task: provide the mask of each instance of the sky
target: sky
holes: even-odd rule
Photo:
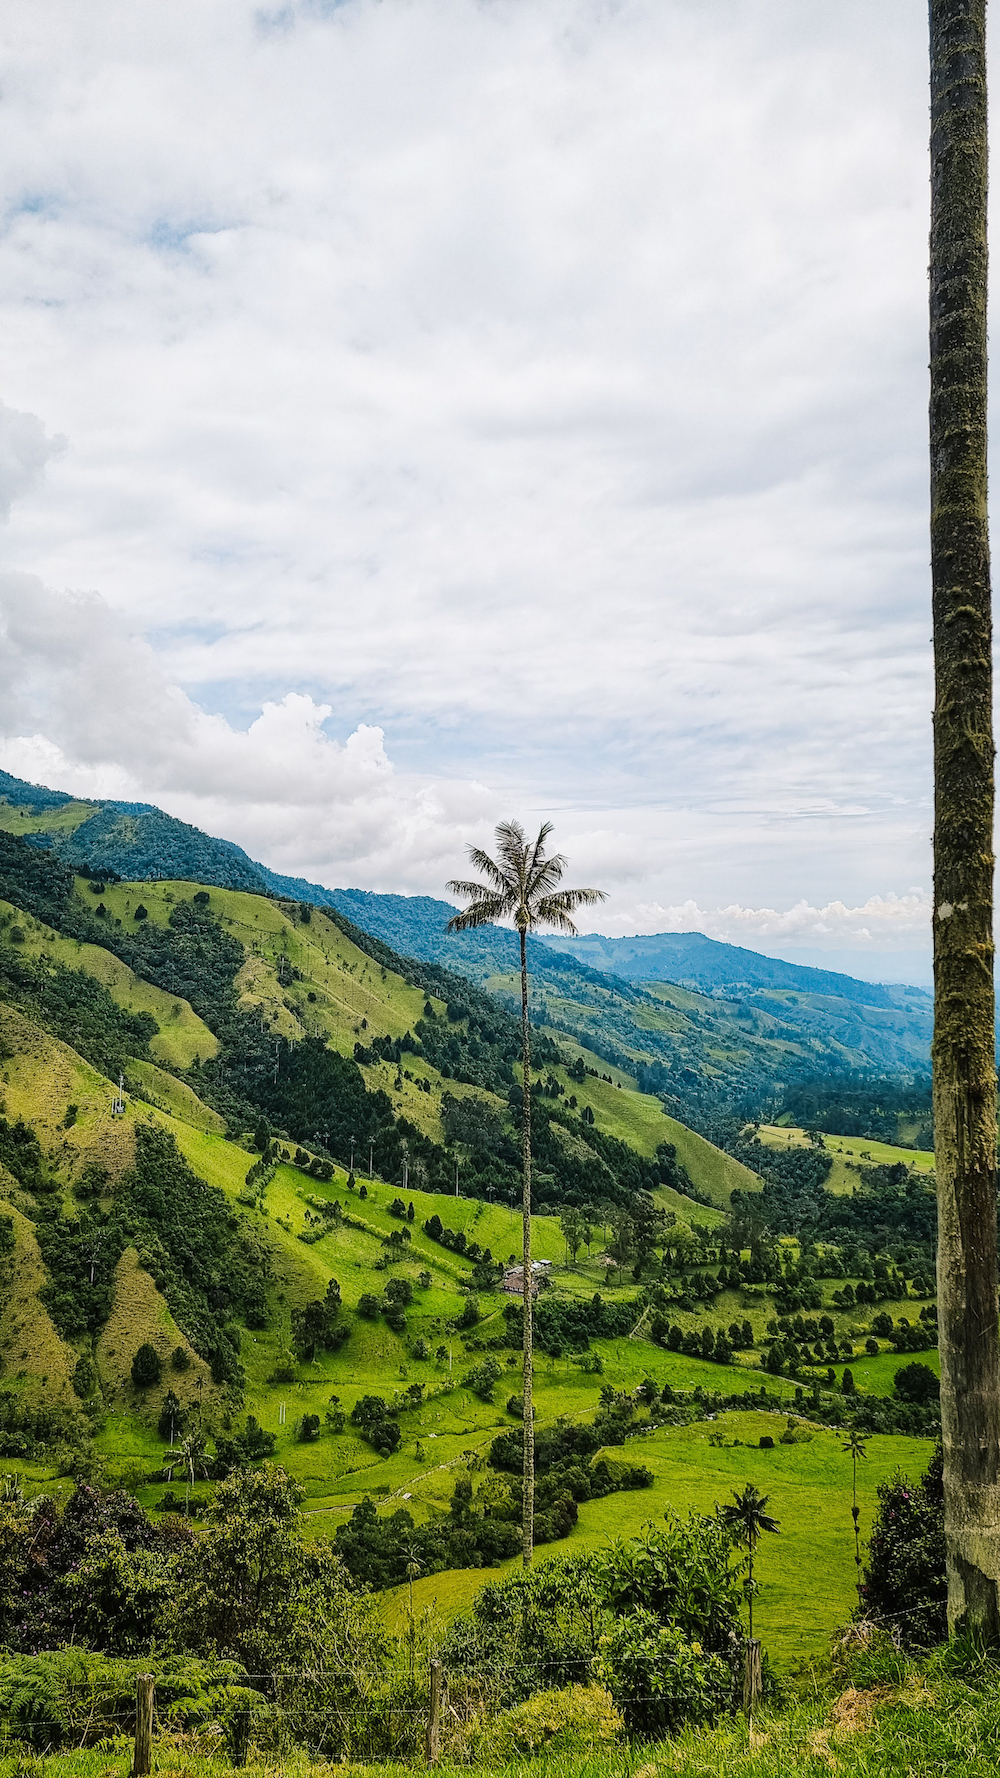
[[[931,682],[926,447],[927,82],[924,8],[901,0],[432,0],[177,0],[168,8],[148,0],[8,0],[2,27],[0,469],[0,765],[78,794],[145,800],[240,844],[272,867],[331,885],[439,895],[500,818],[551,819],[573,881],[609,891],[593,927],[613,934],[687,929],[884,980],[929,979]]]

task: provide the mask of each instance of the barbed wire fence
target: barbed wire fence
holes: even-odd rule
[[[448,1667],[436,1656],[418,1661],[367,1667],[356,1663],[218,1674],[218,1694],[205,1700],[194,1700],[165,1669],[136,1673],[129,1696],[123,1683],[100,1685],[92,1675],[31,1695],[23,1689],[0,1722],[0,1760],[24,1751],[41,1757],[74,1748],[105,1747],[122,1753],[133,1742],[131,1778],[145,1778],[152,1770],[156,1745],[181,1746],[196,1757],[225,1757],[236,1770],[246,1765],[252,1748],[267,1757],[292,1752],[325,1760],[342,1756],[369,1763],[437,1763],[444,1756],[459,1764],[475,1763],[468,1733],[495,1711],[497,1688],[506,1675],[524,1681],[533,1663],[486,1662],[482,1667]],[[538,1691],[596,1685],[592,1654],[546,1655],[537,1669]],[[926,1613],[922,1606],[870,1620],[857,1620],[837,1631],[832,1641],[846,1647],[882,1632],[900,1650],[902,1623]],[[663,1694],[639,1691],[614,1697],[615,1712],[660,1704]],[[733,1708],[739,1710],[739,1687],[735,1688]]]

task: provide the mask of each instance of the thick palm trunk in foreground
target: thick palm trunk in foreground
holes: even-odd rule
[[[533,1553],[534,1461],[533,1416],[533,1282],[531,1248],[531,1120],[530,1031],[526,950],[526,933],[522,928],[520,935],[522,1016],[523,1110],[522,1142],[523,1150],[522,1252],[523,1256],[523,1520],[523,1566],[531,1566]]]
[[[1000,1643],[1000,1352],[997,1313],[996,1104],[992,919],[994,759],[992,731],[991,629],[986,450],[987,139],[984,0],[930,0],[931,60],[930,440],[932,573],[935,659],[934,1026],[933,1067],[938,1208],[938,1285],[949,1626]]]

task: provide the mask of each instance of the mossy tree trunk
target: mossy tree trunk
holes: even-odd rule
[[[938,1287],[949,1623],[952,1632],[971,1632],[989,1644],[1000,1643],[1000,1350],[997,1311],[996,1118],[992,909],[994,772],[986,441],[987,155],[985,0],[930,0],[931,95],[930,392],[931,531],[935,674],[934,968],[935,1008],[933,1063],[938,1210]]]
[[[522,1000],[522,1067],[523,1101],[522,1146],[523,1174],[522,1223],[523,1296],[523,1479],[522,1561],[525,1568],[531,1565],[533,1554],[534,1465],[533,1411],[533,1287],[531,1233],[531,1115],[530,1030],[526,949],[526,929],[522,926],[520,931],[521,996]]]

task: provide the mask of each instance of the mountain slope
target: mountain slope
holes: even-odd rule
[[[932,1006],[923,990],[866,983],[830,972],[783,963],[694,934],[665,934],[625,941],[587,935],[578,941],[531,940],[534,1018],[555,1033],[578,1040],[644,1090],[665,1094],[677,1105],[697,1108],[727,1100],[765,1106],[791,1083],[818,1075],[921,1073],[928,1066]],[[517,944],[513,933],[495,927],[452,936],[445,929],[453,909],[444,901],[347,889],[332,890],[272,873],[227,841],[216,840],[148,805],[86,804],[0,774],[0,829],[23,835],[73,868],[135,879],[188,881],[302,902],[334,911],[402,956],[450,969],[513,1003],[516,994]]]

